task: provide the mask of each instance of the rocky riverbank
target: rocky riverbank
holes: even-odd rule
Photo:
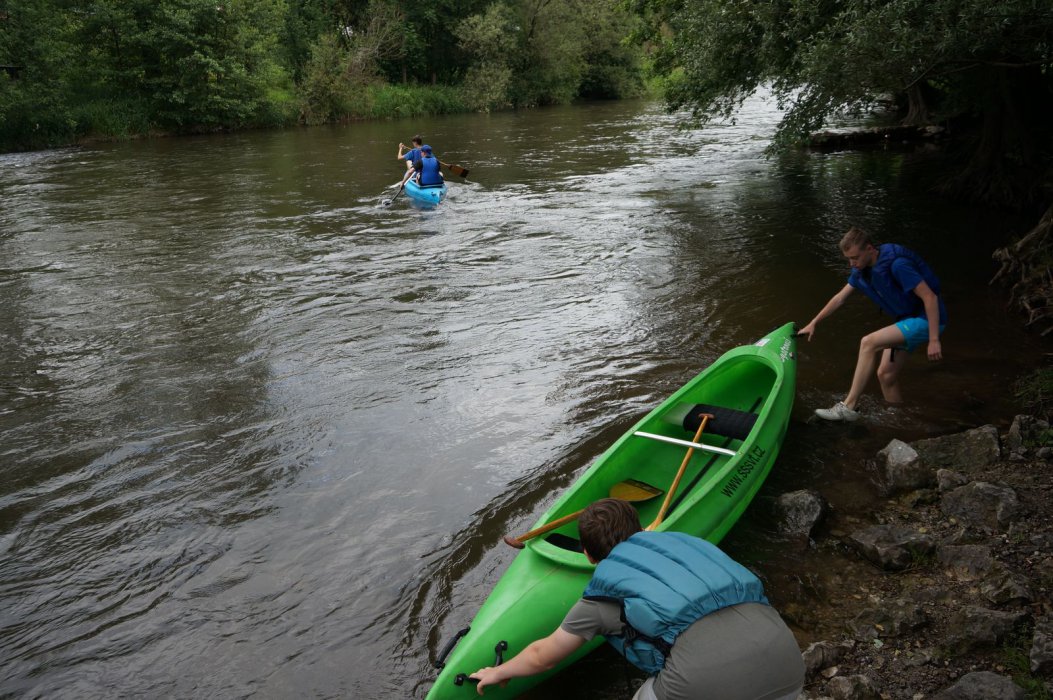
[[[803,700],[938,699],[1049,699],[1053,685],[1053,434],[1045,421],[1019,415],[1003,436],[992,426],[908,444],[894,440],[864,467],[874,470],[882,504],[867,521],[831,512],[821,494],[809,491],[785,494],[775,503],[783,532],[801,541],[801,559],[816,558],[801,570],[827,570],[829,575],[799,580],[780,589],[797,591],[792,600],[774,601],[787,622],[816,641],[804,651],[808,674]]]

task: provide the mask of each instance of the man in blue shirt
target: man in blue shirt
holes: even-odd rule
[[[419,134],[409,140],[413,145],[409,152],[402,153],[406,148],[404,143],[398,143],[398,160],[405,160],[405,167],[406,171],[413,171],[413,162],[420,157],[420,146],[424,143],[424,139]]]
[[[847,283],[799,333],[811,339],[818,323],[840,308],[854,290],[860,290],[896,321],[892,324],[867,335],[861,339],[857,362],[849,392],[844,399],[828,409],[818,409],[814,412],[820,418],[833,421],[856,421],[859,416],[857,404],[876,365],[876,372],[884,398],[891,404],[903,401],[898,379],[910,351],[923,344],[927,344],[927,354],[930,361],[942,360],[942,345],[939,337],[946,325],[947,314],[940,292],[939,280],[922,258],[908,249],[895,244],[874,245],[863,228],[853,227],[843,237],[840,246],[852,269]]]

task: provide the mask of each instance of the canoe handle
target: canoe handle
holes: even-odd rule
[[[494,666],[500,666],[503,662],[503,654],[508,648],[508,642],[502,639],[494,648],[495,658]],[[471,678],[466,673],[459,673],[454,680],[454,685],[461,686],[466,682],[473,684],[477,684],[479,679]]]
[[[438,658],[434,664],[435,668],[442,670],[445,665],[445,660],[458,641],[470,631],[470,627],[466,627],[455,634],[455,636],[448,642],[440,653]]]

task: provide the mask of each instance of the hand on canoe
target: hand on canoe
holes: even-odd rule
[[[506,687],[509,679],[503,678],[499,667],[485,667],[471,674],[469,678],[478,680],[477,691],[479,695],[483,695],[484,687],[497,683],[502,687]]]
[[[482,696],[484,687],[497,683],[504,687],[510,679],[532,675],[550,670],[583,645],[588,640],[559,628],[548,636],[531,643],[512,659],[495,667],[485,667],[473,673],[468,678],[478,679],[477,692]]]

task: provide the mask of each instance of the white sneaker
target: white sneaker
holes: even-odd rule
[[[859,412],[849,408],[843,402],[839,402],[831,408],[827,409],[818,409],[814,412],[819,418],[830,421],[839,421],[852,422],[857,420],[860,416]]]

